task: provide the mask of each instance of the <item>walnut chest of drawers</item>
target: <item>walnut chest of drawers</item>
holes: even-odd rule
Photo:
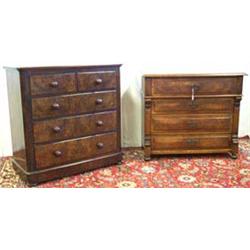
[[[75,174],[101,167],[107,166],[121,161],[120,130],[120,75],[119,71],[120,65],[108,65],[104,66],[51,67],[31,68],[7,68],[7,78],[9,102],[13,149],[13,164],[16,169],[27,181],[31,185],[61,177]]]
[[[238,146],[238,130],[240,103],[242,95],[242,86],[244,73],[235,73],[231,74],[188,74],[166,75],[143,75],[144,95],[144,147],[145,159],[149,160],[151,155],[168,154],[186,154],[209,153],[228,153],[233,158],[237,158]]]

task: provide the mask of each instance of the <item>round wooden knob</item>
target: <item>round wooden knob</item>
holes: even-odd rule
[[[103,121],[99,120],[96,122],[97,127],[98,126],[102,126],[103,125]]]
[[[56,125],[53,129],[54,132],[57,133],[61,131],[61,127],[57,126]]]
[[[54,81],[50,83],[50,86],[55,88],[56,87],[60,84],[56,81]]]
[[[104,147],[104,144],[102,142],[98,142],[100,143],[97,143],[97,147],[100,149]]]
[[[104,81],[100,78],[98,78],[97,80],[96,78],[96,83],[99,84],[103,82]]]
[[[51,108],[52,106],[52,109],[56,110],[60,109],[60,105],[57,103],[53,103],[55,104],[52,104]]]
[[[99,98],[97,99],[96,100],[96,104],[102,104],[103,103],[103,99]]]
[[[60,150],[56,150],[55,152],[54,150],[54,154],[56,157],[60,157],[62,154],[62,152]]]

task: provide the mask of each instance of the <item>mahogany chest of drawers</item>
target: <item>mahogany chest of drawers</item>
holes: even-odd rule
[[[13,164],[15,168],[27,181],[31,185],[61,177],[71,175],[117,163],[121,161],[120,130],[120,75],[119,71],[120,65],[107,65],[105,66],[50,67],[32,68],[7,68],[7,78],[9,102],[13,149]]]
[[[242,85],[244,73],[235,73],[231,74],[188,74],[166,75],[143,75],[144,95],[144,146],[145,160],[149,160],[151,155],[170,154],[224,153],[227,152],[233,158],[237,158],[238,146],[238,130],[240,103],[242,96]]]

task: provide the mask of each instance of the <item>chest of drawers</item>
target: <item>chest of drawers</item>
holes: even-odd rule
[[[226,152],[233,158],[237,158],[238,146],[238,130],[240,103],[242,95],[242,85],[244,73],[235,73],[231,74],[188,74],[166,75],[143,75],[144,97],[144,146],[145,160],[149,160],[152,155],[171,154],[221,153]]]
[[[6,68],[12,137],[13,151],[13,166],[30,185],[34,185],[46,181],[91,170],[120,162],[122,158],[121,154],[120,137],[120,65],[107,65],[103,66],[50,67],[32,68]]]

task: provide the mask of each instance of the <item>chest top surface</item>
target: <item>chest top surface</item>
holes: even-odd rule
[[[247,76],[247,74],[243,72],[235,72],[233,73],[178,73],[154,74],[144,74],[143,77],[146,78],[174,78],[191,77],[228,77],[243,76]]]

